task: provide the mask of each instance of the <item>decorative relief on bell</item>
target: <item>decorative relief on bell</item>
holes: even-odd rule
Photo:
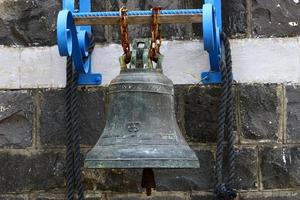
[[[134,132],[134,133],[138,132],[141,125],[141,123],[139,122],[130,122],[132,123],[128,123],[127,126],[127,130],[130,132]]]

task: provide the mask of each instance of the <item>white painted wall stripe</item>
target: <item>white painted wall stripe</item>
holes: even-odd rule
[[[241,39],[231,40],[233,60],[234,77],[237,82],[246,83],[300,83],[300,38],[280,38],[258,39]],[[0,89],[40,88],[60,88],[65,86],[65,59],[60,57],[56,46],[51,47],[34,47],[26,48],[0,47]],[[198,41],[164,41],[162,48],[162,52],[165,56],[164,65],[164,73],[176,84],[194,84],[200,82],[199,74],[209,69],[208,55],[203,49],[202,43]],[[116,44],[108,44],[110,45],[97,46],[93,56],[93,71],[103,73],[103,85],[108,84],[119,72],[119,67],[118,58],[121,54],[122,50],[120,46]]]

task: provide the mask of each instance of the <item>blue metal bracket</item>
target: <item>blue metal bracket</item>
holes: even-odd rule
[[[75,13],[75,4],[74,0],[63,0],[63,10],[59,12],[57,20],[57,37],[59,52],[61,56],[71,56],[76,70],[79,74],[78,85],[97,85],[101,84],[102,77],[101,74],[93,74],[91,67],[91,53],[88,52],[88,48],[92,34],[91,30],[91,26],[75,26],[73,16],[74,11]],[[79,12],[91,12],[91,4],[90,0],[80,0],[79,5]]]
[[[91,53],[88,52],[88,46],[90,43],[92,33],[90,23],[79,26],[76,26],[73,19],[93,17],[118,17],[120,12],[91,12],[91,0],[79,0],[79,8],[75,10],[75,0],[63,0],[63,10],[59,12],[57,22],[57,35],[59,52],[61,56],[72,56],[73,62],[76,69],[79,74],[79,85],[93,85],[101,84],[101,74],[93,74],[91,67]],[[164,10],[160,11],[160,15],[202,15],[204,49],[209,53],[210,67],[210,71],[202,73],[201,76],[204,84],[217,84],[222,82],[221,77],[220,68],[222,56],[222,48],[220,35],[222,31],[222,21],[221,0],[205,0],[205,3],[202,9]],[[126,14],[129,16],[152,16],[152,11],[130,11]]]
[[[203,6],[203,35],[204,49],[209,53],[210,65],[210,72],[205,72],[201,74],[202,82],[205,84],[217,84],[222,82],[221,77],[220,68],[222,56],[221,40],[220,36],[222,31],[222,17],[221,0],[205,0],[205,4]]]

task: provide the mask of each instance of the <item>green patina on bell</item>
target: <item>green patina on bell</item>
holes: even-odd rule
[[[163,75],[161,65],[162,57],[160,54],[155,69],[149,57],[150,47],[150,39],[135,39],[133,45],[133,49],[131,53],[131,62],[128,69],[122,56],[120,59],[121,67],[121,73],[110,83],[108,96],[109,100],[108,114],[105,128],[100,138],[97,143],[87,155],[84,164],[85,168],[141,168],[145,169],[158,168],[199,168],[199,162],[195,154],[188,145],[181,133],[176,121],[174,106],[174,89],[172,81]],[[144,177],[150,177],[145,179],[145,184],[152,188],[155,181],[151,179],[152,175],[152,171],[144,170]]]
[[[84,166],[87,168],[199,168],[199,162],[195,154],[188,145],[181,133],[176,121],[174,106],[174,89],[172,81],[163,75],[161,67],[161,56],[155,69],[153,68],[151,60],[149,59],[150,43],[150,39],[135,39],[133,45],[133,49],[129,69],[123,67],[120,74],[109,84],[109,104],[107,120],[105,128],[99,140],[92,150],[87,154]]]

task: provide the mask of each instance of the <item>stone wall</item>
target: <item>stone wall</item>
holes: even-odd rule
[[[298,120],[300,116],[300,92],[299,87],[276,84],[239,84],[234,86],[235,102],[235,122],[237,167],[237,178],[236,187],[240,190],[239,199],[261,199],[266,197],[282,199],[300,199],[300,141]],[[34,90],[24,90],[2,91],[0,95],[1,114],[0,123],[0,143],[1,147],[0,158],[2,164],[0,172],[0,191],[2,199],[10,198],[15,199],[63,199],[64,195],[65,134],[64,103],[64,89],[36,89]],[[215,145],[216,121],[220,91],[218,87],[190,85],[181,85],[175,87],[175,92],[177,121],[186,139],[198,155],[201,168],[194,170],[155,170],[157,189],[152,199],[178,199],[182,200],[211,199],[215,179],[214,170],[216,143]],[[83,170],[84,180],[87,196],[93,199],[144,199],[144,193],[140,186],[141,176],[141,170]],[[80,88],[80,110],[83,156],[97,141],[104,127],[105,119],[105,95],[107,91],[104,87]]]
[[[225,32],[233,38],[256,37],[278,37],[295,36],[300,34],[299,13],[300,5],[298,0],[223,0],[223,14],[224,28]],[[56,17],[61,5],[60,0],[18,0],[14,1],[8,0],[0,0],[0,44],[8,45],[39,46],[52,45],[56,44]],[[194,8],[201,8],[204,0],[173,0],[169,1],[157,0],[126,0],[128,9],[149,9],[153,6],[159,5],[167,9]],[[164,37],[167,39],[188,39],[201,37],[201,25],[170,25],[163,27]],[[94,28],[95,35],[98,42],[115,42],[119,43],[119,30],[117,26],[111,27],[98,26]],[[122,0],[93,0],[93,10],[97,11],[112,10],[119,10]],[[134,26],[130,28],[131,37],[142,36],[149,37],[149,26]]]
[[[239,192],[238,199],[243,200],[300,200],[300,135],[299,131],[300,107],[300,87],[296,85],[282,84],[255,84],[239,83],[234,86],[236,149],[237,161],[236,165],[237,173],[236,187]],[[0,91],[0,200],[51,200],[65,199],[65,122],[64,89],[54,88],[13,90],[9,87]],[[116,200],[186,200],[213,199],[212,192],[215,180],[214,170],[216,143],[216,122],[220,91],[217,86],[196,85],[176,85],[175,93],[177,121],[186,139],[199,158],[201,167],[195,170],[155,170],[157,185],[157,189],[151,198],[147,198],[140,186],[141,170],[84,170],[83,173],[87,199]],[[223,0],[224,29],[231,38],[240,38],[244,39],[256,37],[289,37],[300,35],[299,21],[300,5],[299,0]],[[0,44],[16,47],[21,46],[51,46],[56,44],[55,23],[57,13],[61,5],[59,0],[16,0],[0,0]],[[105,122],[106,87],[80,88],[81,145],[83,157],[99,138]],[[198,8],[203,4],[201,0],[170,1],[148,0],[129,0],[127,4],[130,9],[147,9],[159,3],[168,8]],[[164,34],[167,39],[176,39],[187,40],[200,37],[199,31],[202,28],[198,25],[171,25],[164,27]],[[118,42],[118,27],[95,27],[97,42]],[[93,10],[117,10],[121,3],[113,0],[94,1]],[[131,27],[132,36],[148,36],[149,30],[145,27]],[[27,47],[28,55],[31,49]]]

